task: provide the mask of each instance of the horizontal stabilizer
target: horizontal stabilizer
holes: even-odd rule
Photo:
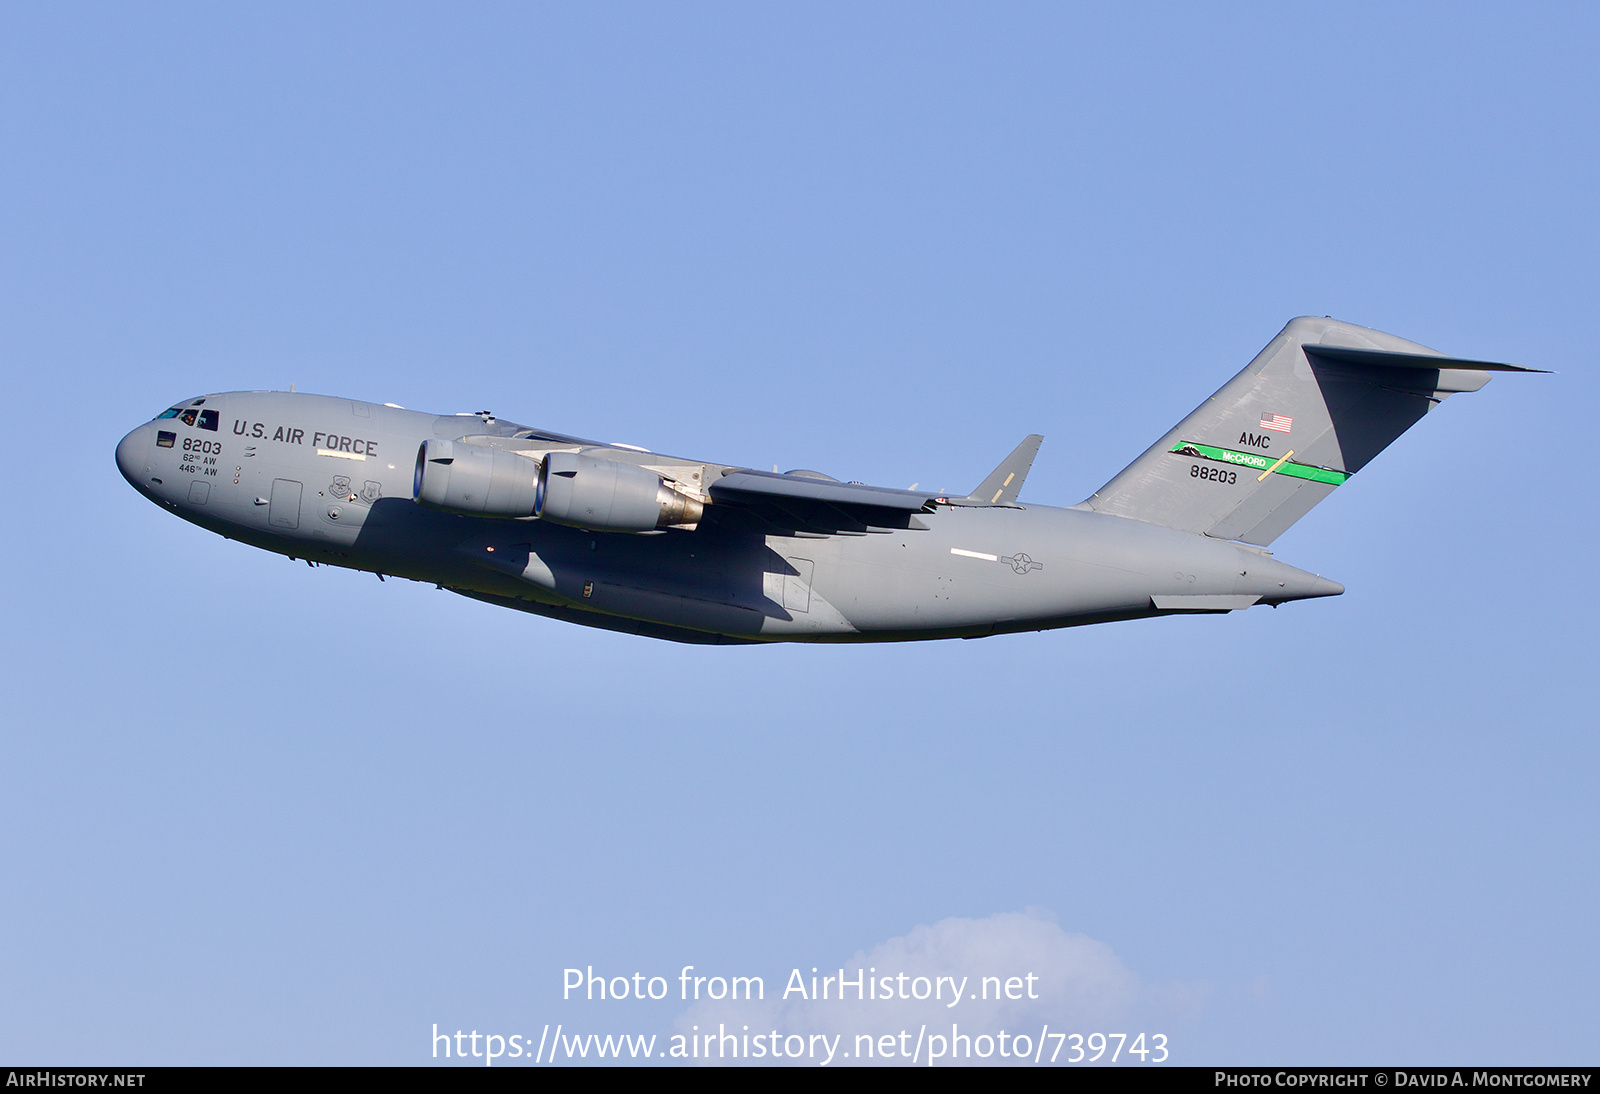
[[[971,497],[987,505],[1014,505],[1043,439],[1042,435],[1029,435],[1013,451],[972,493]]]
[[[1328,345],[1308,345],[1303,348],[1307,354],[1324,360],[1358,364],[1437,369],[1452,371],[1494,371],[1550,374],[1550,370],[1535,369],[1522,366],[1424,354],[1394,352]]]

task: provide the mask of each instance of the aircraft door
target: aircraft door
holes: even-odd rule
[[[270,496],[269,525],[276,528],[297,529],[300,518],[302,483],[294,480],[274,479]]]
[[[785,559],[796,572],[784,575],[783,586],[783,605],[786,610],[808,614],[814,565],[812,560],[795,557]]]

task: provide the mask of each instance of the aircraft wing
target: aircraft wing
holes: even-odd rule
[[[735,468],[710,485],[709,492],[715,504],[706,513],[719,522],[767,531],[783,530],[826,535],[835,534],[856,535],[924,527],[914,514],[932,510],[936,504],[952,504],[952,499],[932,491],[902,490],[807,476]]]
[[[1043,435],[1033,434],[1025,438],[1007,458],[973,492],[972,497],[988,505],[1014,505],[1043,440]]]
[[[727,501],[780,499],[822,502],[841,505],[903,510],[913,512],[929,508],[940,495],[932,491],[902,490],[802,476],[749,470],[733,470],[711,485],[709,491],[714,500]]]

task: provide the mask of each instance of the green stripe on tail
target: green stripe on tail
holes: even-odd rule
[[[1243,452],[1186,441],[1181,441],[1168,451],[1174,454],[1200,458],[1264,472],[1273,467],[1276,461],[1256,453]],[[1304,464],[1290,460],[1276,467],[1273,473],[1336,486],[1343,484],[1351,475],[1346,472]]]

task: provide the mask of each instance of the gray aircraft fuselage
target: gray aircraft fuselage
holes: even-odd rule
[[[435,415],[365,402],[290,392],[234,392],[189,399],[129,433],[116,448],[120,472],[145,496],[200,527],[292,558],[426,581],[469,597],[581,624],[687,642],[880,641],[973,637],[1168,614],[1216,612],[1340,594],[1343,586],[1273,559],[1266,546],[1453,393],[1478,391],[1494,372],[1538,371],[1452,357],[1393,335],[1324,317],[1295,318],[1246,367],[1087,500],[1069,508],[1021,504],[1017,497],[1042,438],[1031,435],[970,495],[953,496],[840,482],[813,471],[771,473],[582,440],[480,415]]]
[[[1342,586],[1277,561],[1257,548],[1097,512],[1035,505],[934,504],[917,515],[918,528],[785,535],[712,524],[645,534],[591,531],[541,520],[476,517],[426,508],[413,500],[417,454],[424,441],[531,432],[486,416],[438,415],[306,393],[229,392],[180,403],[180,416],[153,421],[132,430],[116,448],[119,470],[140,493],[203,529],[294,558],[434,583],[468,596],[572,622],[687,641],[880,641],[982,636],[1188,611],[1213,611],[1341,593]],[[554,449],[608,448],[538,433]],[[702,481],[724,470],[722,465],[670,459],[673,466],[698,466]],[[669,459],[623,449],[628,461]]]

